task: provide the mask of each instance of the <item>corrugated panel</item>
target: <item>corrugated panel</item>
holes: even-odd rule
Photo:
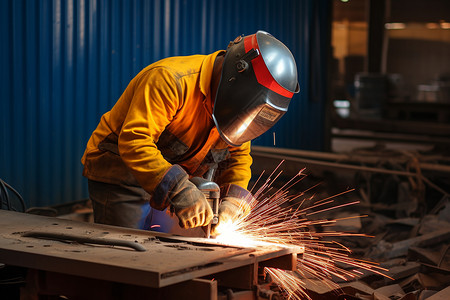
[[[273,132],[276,132],[277,146],[308,149],[321,149],[324,99],[311,100],[309,86],[310,67],[313,49],[311,43],[317,24],[326,26],[327,18],[319,13],[328,7],[328,1],[302,0],[250,0],[246,1],[174,0],[133,1],[105,0],[61,0],[45,1],[6,0],[0,2],[1,67],[0,72],[0,126],[0,177],[17,189],[24,197],[29,206],[42,206],[87,198],[86,182],[81,175],[82,167],[80,160],[89,136],[96,126],[101,115],[112,107],[132,77],[147,65],[161,58],[174,55],[205,54],[225,48],[229,41],[241,34],[250,34],[259,29],[268,31],[288,45],[296,57],[300,75],[301,93],[295,96],[289,111],[275,128],[256,141],[260,145],[273,145]],[[315,88],[325,88],[321,82]]]

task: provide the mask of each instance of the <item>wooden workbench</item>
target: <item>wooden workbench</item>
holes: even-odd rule
[[[155,289],[189,283],[201,283],[203,278],[214,277],[213,283],[205,282],[210,294],[221,285],[234,286],[240,288],[251,288],[256,285],[258,264],[263,263],[270,266],[272,261],[275,267],[293,268],[296,260],[296,250],[275,245],[250,248],[222,245],[211,239],[181,237],[161,233],[96,224],[87,223],[15,212],[0,210],[0,263],[46,272],[46,278],[59,278],[53,274],[59,274],[79,278],[95,280],[99,282],[110,282]],[[80,237],[87,240],[120,241],[135,245],[138,250],[125,246],[100,245],[93,243],[81,243],[71,241],[72,237]],[[30,234],[57,236],[62,237],[57,239],[30,237]]]

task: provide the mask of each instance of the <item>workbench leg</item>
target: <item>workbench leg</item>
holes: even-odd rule
[[[202,279],[194,279],[192,280],[176,284],[160,289],[161,295],[160,293],[161,298],[159,299],[188,300],[218,300],[218,288],[216,280]]]
[[[101,300],[106,300],[117,299],[115,291],[117,288],[117,283],[64,274],[32,269],[29,269],[27,275],[26,283],[25,287],[21,289],[20,300],[41,300],[45,299],[49,300],[56,299],[64,299],[59,296],[64,296],[71,300],[76,300],[81,299],[86,300],[90,299]]]

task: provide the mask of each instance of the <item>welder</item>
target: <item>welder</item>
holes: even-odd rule
[[[246,215],[251,211],[248,202],[252,196],[247,190],[251,174],[250,141],[264,133],[276,123],[287,110],[293,94],[299,91],[296,65],[293,55],[285,45],[267,32],[259,31],[253,35],[239,36],[229,44],[226,50],[220,50],[208,55],[196,55],[165,58],[148,66],[133,78],[113,108],[104,114],[88,142],[82,161],[84,166],[83,175],[88,178],[89,196],[92,202],[95,222],[113,225],[175,233],[187,228],[198,228],[208,225],[214,215],[204,195],[190,179],[203,176],[211,169],[215,170],[212,180],[220,186],[219,224],[239,215]]]

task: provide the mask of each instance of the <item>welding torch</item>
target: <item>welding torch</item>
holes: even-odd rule
[[[215,168],[211,168],[207,173],[204,178],[200,177],[195,177],[190,180],[196,185],[196,186],[205,196],[213,212],[213,218],[209,224],[204,228],[207,238],[210,238],[211,230],[211,226],[217,224],[219,220],[218,210],[219,210],[220,191],[220,187],[216,183],[211,180],[214,174]]]

